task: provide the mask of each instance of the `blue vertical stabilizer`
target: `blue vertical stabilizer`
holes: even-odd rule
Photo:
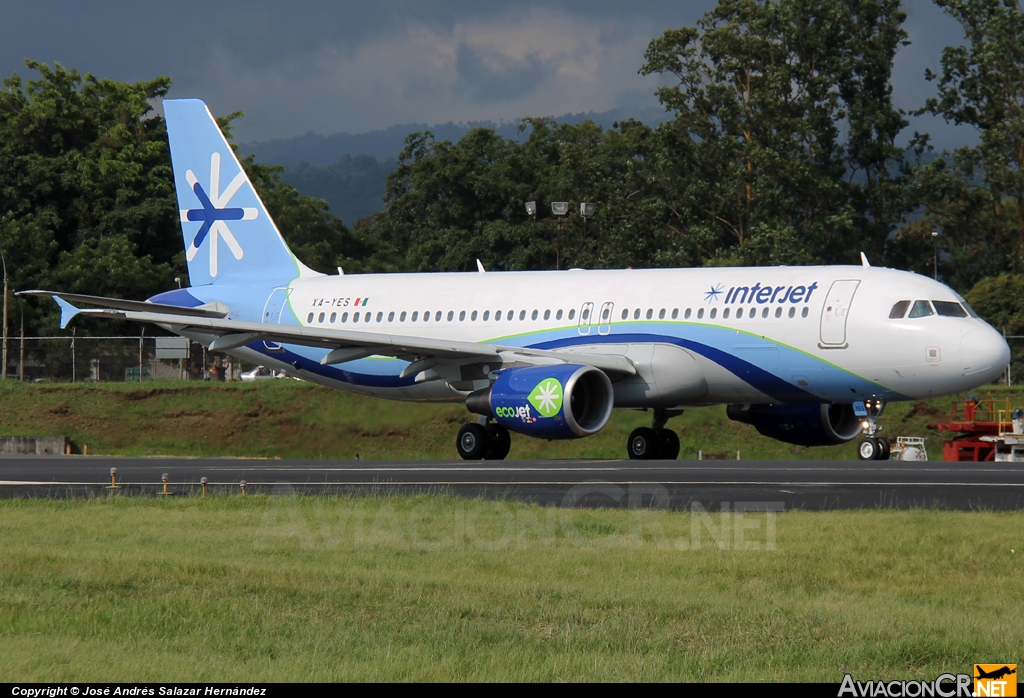
[[[290,251],[209,110],[200,99],[164,100],[177,198],[191,285],[257,285],[264,287],[283,285],[302,275],[315,274],[299,262]]]

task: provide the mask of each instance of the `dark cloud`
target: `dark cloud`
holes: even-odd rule
[[[456,69],[458,77],[457,91],[466,91],[475,99],[486,102],[516,99],[534,93],[553,71],[554,67],[544,63],[537,54],[530,54],[519,60],[510,59],[495,52],[474,48],[460,41],[456,54]]]
[[[465,0],[397,0],[377,3],[303,0],[287,3],[268,0],[179,1],[67,0],[4,1],[0,6],[0,75],[25,74],[24,58],[55,62],[117,80],[140,81],[167,74],[175,82],[170,96],[204,98],[218,114],[241,109],[248,115],[235,128],[241,140],[262,140],[312,131],[322,133],[367,131],[397,123],[512,119],[527,114],[557,114],[619,108],[651,109],[657,106],[652,94],[658,78],[637,76],[647,43],[664,30],[692,24],[716,3],[712,0],[625,3],[620,0],[509,0],[499,4]],[[906,110],[918,108],[935,88],[923,80],[924,67],[937,68],[942,47],[961,40],[960,28],[928,0],[906,0],[912,45],[899,52],[895,77],[895,97]],[[965,137],[939,121],[914,121],[939,133],[939,143]]]

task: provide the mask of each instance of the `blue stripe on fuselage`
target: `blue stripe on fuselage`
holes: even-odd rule
[[[540,332],[498,339],[496,343],[542,349],[556,349],[589,344],[662,343],[679,346],[709,359],[761,392],[780,402],[818,403],[838,399],[848,393],[851,401],[869,396],[890,400],[908,399],[900,394],[880,386],[843,369],[793,348],[751,335],[741,335],[739,341],[749,341],[748,349],[770,349],[764,352],[752,351],[749,359],[738,357],[736,330],[702,325],[685,325],[691,334],[700,338],[674,336],[662,333],[671,326],[666,323],[653,323],[649,326],[659,332],[641,332],[644,323],[630,323],[635,331],[602,335],[579,335],[574,328]],[[399,378],[393,362],[363,359],[337,366],[326,366],[302,354],[319,350],[286,346],[284,352],[269,352],[261,342],[248,345],[251,349],[288,363],[298,368],[328,378],[364,387],[408,387],[414,384],[414,377]],[[772,372],[782,368],[787,374],[809,378],[809,389],[804,389]],[[753,359],[758,355],[766,356],[765,365],[758,365]]]

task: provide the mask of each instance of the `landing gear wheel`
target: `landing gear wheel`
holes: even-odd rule
[[[511,439],[509,431],[505,428],[497,424],[489,424],[486,429],[488,433],[490,445],[484,458],[488,460],[504,460],[510,451],[511,443]]]
[[[866,438],[860,442],[858,449],[858,455],[860,460],[878,460],[881,450],[878,439],[872,438]]]
[[[880,460],[889,460],[891,452],[891,448],[890,444],[886,438],[879,438],[878,441],[880,449],[880,452],[877,459]]]
[[[674,460],[678,457],[680,449],[680,444],[678,436],[674,431],[667,429],[663,429],[661,433],[661,451],[659,455],[660,459]]]
[[[471,423],[465,425],[459,430],[456,444],[459,455],[465,460],[478,460],[483,459],[490,445],[490,439],[486,428],[479,424]]]
[[[628,439],[627,448],[630,459],[639,460],[651,460],[659,458],[661,449],[661,441],[655,431],[648,427],[639,427],[631,432]]]

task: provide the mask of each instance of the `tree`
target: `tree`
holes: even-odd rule
[[[944,48],[939,75],[926,71],[926,79],[938,82],[938,97],[929,100],[921,112],[941,116],[948,122],[972,126],[979,132],[980,144],[972,147],[961,147],[915,170],[914,192],[933,226],[942,228],[944,242],[952,252],[944,264],[944,276],[964,288],[991,274],[1024,271],[1024,11],[1012,0],[936,0],[936,4],[959,22],[964,31],[967,44]],[[918,138],[917,147],[920,154],[930,148],[926,138]]]
[[[723,0],[694,26],[668,31],[650,43],[642,73],[672,75],[678,82],[658,88],[658,98],[676,118],[659,129],[663,146],[658,165],[671,227],[705,251],[705,259],[721,263],[792,263],[850,260],[864,247],[881,257],[887,237],[902,215],[899,151],[893,141],[906,122],[892,104],[890,78],[894,53],[906,37],[897,0],[826,2],[811,0]],[[840,126],[845,122],[847,133],[843,142]]]

